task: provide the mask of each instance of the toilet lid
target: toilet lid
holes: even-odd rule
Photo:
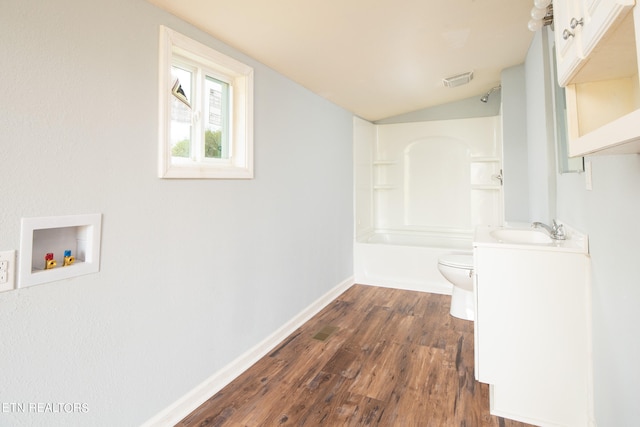
[[[473,269],[473,255],[450,254],[439,257],[439,263],[443,265],[451,267],[469,269]]]

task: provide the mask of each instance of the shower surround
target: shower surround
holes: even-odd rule
[[[356,282],[368,284],[439,293],[451,293],[451,286],[437,271],[438,256],[447,253],[471,253],[473,229],[478,225],[501,225],[503,220],[502,161],[501,116],[488,117],[381,125],[375,125],[360,119],[354,119],[355,246],[354,251]]]

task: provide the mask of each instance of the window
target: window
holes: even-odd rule
[[[252,138],[253,68],[161,25],[160,30],[160,162],[159,173],[161,178],[253,178],[253,142]]]

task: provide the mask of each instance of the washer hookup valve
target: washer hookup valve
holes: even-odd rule
[[[54,258],[54,254],[52,253],[47,253],[45,256],[45,269],[52,269],[56,267],[57,265],[57,263],[55,259]]]
[[[71,255],[71,250],[66,250],[65,249],[64,254],[63,266],[68,266],[72,265],[75,261],[75,257]]]

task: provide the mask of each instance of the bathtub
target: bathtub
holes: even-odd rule
[[[354,245],[354,275],[356,283],[443,294],[452,294],[452,285],[444,279],[438,270],[438,259],[441,255],[449,253],[472,254],[472,238],[471,233],[385,232],[374,232],[357,239]]]

